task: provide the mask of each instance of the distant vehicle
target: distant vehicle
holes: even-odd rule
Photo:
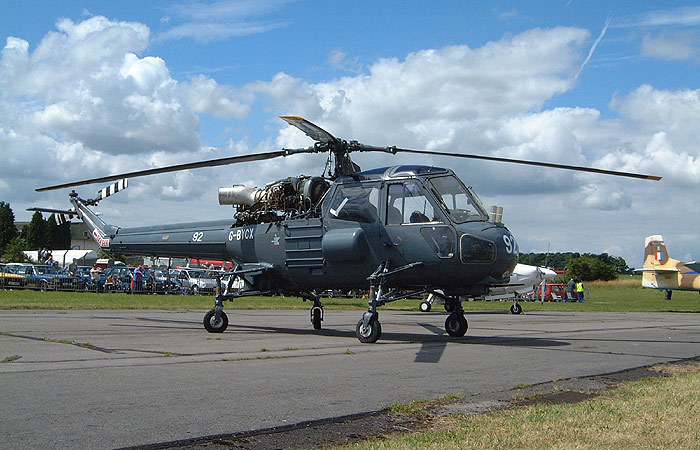
[[[567,300],[567,284],[547,284],[544,294],[544,301],[558,301]],[[540,285],[537,289],[537,299],[542,299],[542,289]]]
[[[13,272],[4,264],[0,264],[0,289],[5,289],[22,288],[26,287],[27,281],[26,277],[22,275]]]
[[[42,291],[49,290],[75,290],[79,282],[79,278],[66,274],[59,273],[55,267],[48,265],[23,265],[16,268],[16,273],[26,276],[27,285],[36,287]]]
[[[194,269],[180,269],[177,275],[177,279],[181,284],[183,290],[193,295],[197,295],[203,292],[213,293],[216,289],[217,284],[216,277],[219,273],[215,271],[209,271]]]
[[[666,290],[666,299],[671,299],[672,290],[700,291],[700,261],[684,262],[669,257],[662,235],[646,236],[645,243],[645,257],[643,269],[636,270],[643,273],[642,286],[646,288],[658,289],[659,291]]]
[[[181,293],[181,282],[177,278],[177,274],[171,272],[167,270],[149,270],[148,272],[152,274],[152,276],[155,281],[155,288],[152,288],[155,293],[173,294],[177,294]]]
[[[96,265],[102,269],[106,269],[110,268],[114,266],[126,266],[124,262],[116,260],[102,258],[96,260]]]
[[[92,278],[90,274],[91,266],[78,266],[77,269],[76,275],[82,283],[83,288],[87,290],[92,286],[93,282]]]

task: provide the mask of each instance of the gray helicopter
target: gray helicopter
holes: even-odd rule
[[[478,155],[371,146],[338,139],[320,127],[300,117],[282,116],[285,121],[301,130],[316,142],[310,147],[230,157],[151,169],[38,188],[42,191],[119,180],[100,191],[95,199],[81,199],[75,191],[70,193],[71,210],[58,212],[70,216],[76,216],[86,224],[95,240],[105,251],[147,256],[204,258],[234,261],[235,268],[218,279],[214,307],[204,315],[204,328],[211,333],[222,333],[229,325],[223,302],[246,296],[280,294],[297,296],[312,302],[310,317],[314,329],[321,329],[324,311],[320,293],[326,290],[369,289],[369,306],[356,325],[356,336],[362,343],[375,343],[381,336],[378,308],[390,302],[429,293],[442,299],[448,313],[444,327],[451,337],[462,337],[468,329],[461,299],[485,295],[491,287],[506,285],[518,261],[519,249],[516,240],[503,223],[498,208],[487,211],[477,197],[450,169],[417,165],[401,165],[363,171],[349,158],[352,152],[375,152],[425,154],[506,162],[654,180],[661,177],[592,168]],[[234,186],[219,189],[219,204],[236,206],[233,219],[124,229],[106,223],[89,208],[101,200],[127,186],[127,178],[199,168],[262,160],[299,154],[324,152],[330,156],[323,176],[291,177],[268,184],[265,188]]]

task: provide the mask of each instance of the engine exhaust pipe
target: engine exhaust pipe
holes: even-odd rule
[[[251,188],[241,185],[223,188],[219,188],[218,192],[219,204],[222,205],[244,205],[251,206],[262,201],[266,201],[268,194],[265,189]]]

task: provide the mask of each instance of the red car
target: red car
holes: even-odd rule
[[[551,284],[547,283],[545,291],[545,301],[561,301],[567,299],[567,284]],[[537,291],[537,296],[538,300],[542,300],[542,289],[539,285]]]

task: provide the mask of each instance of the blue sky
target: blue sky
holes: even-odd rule
[[[71,1],[54,2],[1,0],[0,11],[0,151],[9,162],[0,169],[0,200],[9,201],[19,221],[29,219],[25,208],[39,204],[58,207],[65,205],[65,193],[36,194],[33,187],[140,168],[309,144],[308,139],[276,118],[282,114],[301,114],[340,137],[375,144],[518,157],[659,174],[665,179],[656,184],[526,168],[435,160],[428,163],[453,167],[467,184],[473,185],[484,201],[505,206],[505,220],[525,251],[606,251],[626,258],[631,265],[640,265],[644,236],[663,233],[671,252],[680,258],[700,258],[700,85],[700,8],[689,1],[670,5],[640,1],[461,2],[341,1]],[[124,226],[229,217],[232,211],[216,205],[216,187],[240,183],[260,186],[288,175],[320,173],[321,160],[287,158],[281,162],[202,170],[131,182],[129,191],[99,206],[107,219]],[[365,168],[411,161],[364,154],[356,159]],[[150,207],[140,209],[145,194]]]

